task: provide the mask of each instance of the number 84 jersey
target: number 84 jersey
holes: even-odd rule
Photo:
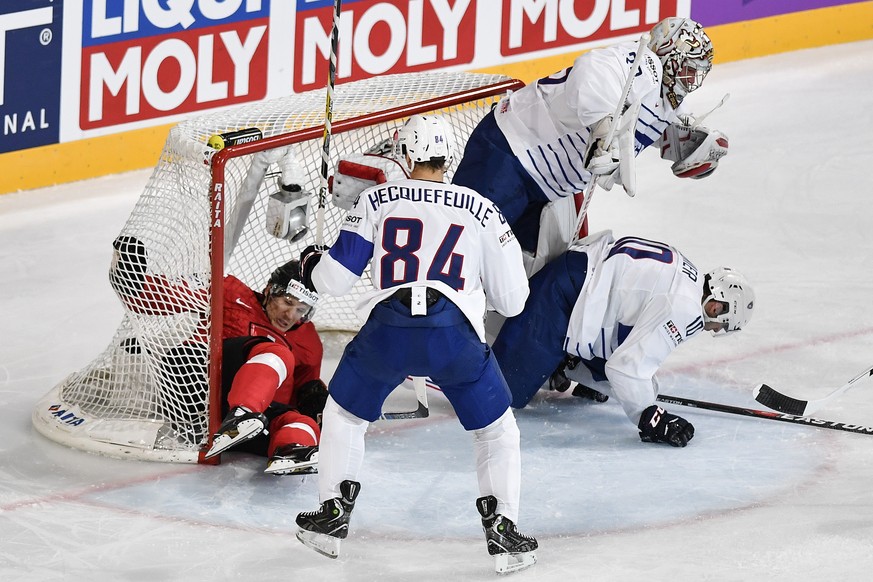
[[[404,287],[425,286],[437,289],[462,310],[484,343],[484,320],[486,297],[491,307],[508,318],[521,312],[528,294],[528,286],[520,247],[510,227],[495,204],[469,188],[436,182],[410,179],[384,183],[363,191],[345,218],[336,242],[313,270],[312,281],[318,291],[338,296],[348,292],[370,263],[372,271],[372,289],[363,295],[357,307],[366,319],[374,305]]]

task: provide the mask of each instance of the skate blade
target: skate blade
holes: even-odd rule
[[[317,457],[310,461],[302,463],[296,463],[291,460],[276,460],[271,462],[264,471],[264,473],[281,476],[281,475],[302,474],[312,474],[317,473]]]
[[[262,432],[264,427],[263,423],[256,419],[250,419],[239,424],[235,436],[225,433],[216,435],[210,448],[206,453],[204,458],[208,459],[225,451],[235,445],[253,438]]]
[[[495,556],[495,570],[498,575],[511,574],[525,569],[535,564],[537,560],[535,551],[530,552],[514,553],[509,553],[499,554]]]
[[[296,535],[298,540],[306,546],[327,557],[335,560],[339,555],[341,539],[331,536],[299,528]]]

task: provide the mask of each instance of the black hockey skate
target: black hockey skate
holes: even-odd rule
[[[296,537],[306,546],[330,558],[338,558],[341,540],[347,537],[350,515],[354,507],[355,500],[360,490],[360,483],[346,479],[340,485],[341,497],[334,498],[324,502],[317,511],[299,513],[295,521],[299,527]]]
[[[264,432],[267,425],[267,418],[261,413],[253,412],[244,407],[234,407],[227,415],[213,438],[212,445],[204,457],[207,459],[223,452],[233,446],[251,439]]]
[[[478,511],[481,515],[489,554],[495,556],[495,571],[499,574],[509,574],[528,568],[536,563],[536,551],[538,544],[535,538],[521,534],[514,523],[509,519],[500,514],[496,514],[497,500],[494,496],[489,496],[478,498],[476,503]]]
[[[302,474],[317,473],[318,453],[318,446],[307,446],[291,444],[277,447],[270,459],[264,472],[269,474],[278,475]]]

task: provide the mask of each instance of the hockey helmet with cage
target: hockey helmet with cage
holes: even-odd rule
[[[713,46],[708,36],[700,24],[688,18],[670,17],[661,21],[652,29],[649,47],[661,60],[663,72],[662,83],[662,92],[668,99],[675,110],[687,94],[699,88],[712,65],[713,55]]]
[[[425,162],[438,162],[442,160],[445,168],[452,164],[454,143],[450,128],[441,117],[430,115],[426,116],[418,115],[412,115],[395,135],[395,158],[411,173],[416,163]],[[408,155],[412,163],[407,166],[406,155]]]
[[[308,289],[302,281],[300,262],[294,258],[274,270],[270,277],[264,294],[266,299],[273,297],[290,296],[310,307],[298,323],[304,323],[311,320],[314,316],[315,310],[321,296],[316,292]]]
[[[709,323],[718,323],[719,329],[712,331],[713,335],[722,335],[743,329],[747,326],[754,312],[755,294],[748,280],[737,271],[727,267],[718,267],[705,275],[703,306],[711,300],[723,303],[724,309],[720,315],[713,317],[708,316],[704,310],[704,322]]]

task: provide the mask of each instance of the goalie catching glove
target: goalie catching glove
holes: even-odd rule
[[[676,447],[685,447],[694,435],[694,426],[682,418],[672,414],[657,405],[652,405],[643,411],[638,425],[640,438],[643,442],[666,443]]]
[[[680,123],[671,124],[660,138],[661,158],[673,161],[671,168],[676,177],[697,179],[709,176],[714,172],[720,159],[728,153],[729,143],[727,136],[719,131],[693,125],[693,117],[680,117]]]

